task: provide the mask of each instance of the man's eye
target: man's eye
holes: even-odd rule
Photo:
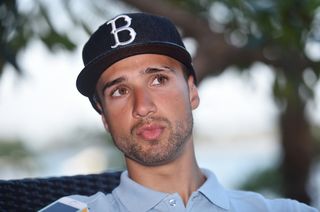
[[[153,79],[152,85],[160,85],[165,84],[168,79],[166,76],[161,75],[157,75],[154,80]]]
[[[116,97],[122,96],[128,93],[128,90],[125,88],[118,88],[114,90],[111,94],[111,96]]]

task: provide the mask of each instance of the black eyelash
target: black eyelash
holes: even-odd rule
[[[120,90],[124,88],[125,87],[119,86],[118,86],[113,89],[111,91],[109,95],[112,96],[113,96],[116,91],[119,90],[120,93]]]
[[[166,82],[168,79],[168,77],[162,74],[157,74],[154,78],[154,79],[158,78],[159,79],[160,78],[165,80]]]

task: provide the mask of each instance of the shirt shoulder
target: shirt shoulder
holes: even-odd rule
[[[307,205],[291,199],[281,199],[283,198],[275,199],[270,199],[266,198],[259,193],[243,191],[233,190],[227,190],[228,195],[230,202],[230,207],[236,211],[240,210],[236,210],[240,208],[242,209],[239,211],[253,211],[280,212],[284,211],[293,212],[318,212],[318,210]]]

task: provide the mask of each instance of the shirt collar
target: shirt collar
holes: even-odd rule
[[[121,174],[120,184],[113,192],[118,198],[125,207],[131,211],[147,211],[149,210],[158,204],[163,199],[169,195],[170,194],[155,191],[147,188],[135,182],[128,177],[128,173],[129,172],[125,171]]]
[[[205,182],[198,190],[200,192],[208,199],[214,204],[224,209],[229,209],[230,205],[229,206],[229,201],[228,196],[225,190],[222,186],[218,181],[214,173],[206,169],[202,169],[203,174],[205,175],[207,179]]]
[[[133,211],[147,211],[154,207],[170,194],[167,193],[159,192],[145,187],[135,182],[128,177],[128,172],[124,171],[121,175],[120,185],[116,188],[113,192],[118,198],[124,206]],[[212,203],[222,208],[227,210],[230,208],[228,196],[225,190],[222,186],[218,181],[214,173],[206,169],[202,169],[203,174],[205,175],[207,179],[203,185],[197,190],[202,194]]]

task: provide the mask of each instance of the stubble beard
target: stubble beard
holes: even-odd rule
[[[118,136],[111,134],[114,142],[118,149],[127,157],[143,165],[148,166],[155,166],[164,164],[169,162],[175,159],[179,154],[182,150],[185,145],[190,138],[192,134],[193,126],[193,120],[192,113],[187,115],[186,120],[176,121],[173,125],[168,119],[161,117],[156,117],[148,118],[148,120],[142,120],[134,126],[131,131],[130,136]],[[166,128],[169,132],[168,133],[168,139],[164,140],[142,141],[137,138],[135,133],[137,128],[142,125],[151,122],[158,122],[165,123]]]

